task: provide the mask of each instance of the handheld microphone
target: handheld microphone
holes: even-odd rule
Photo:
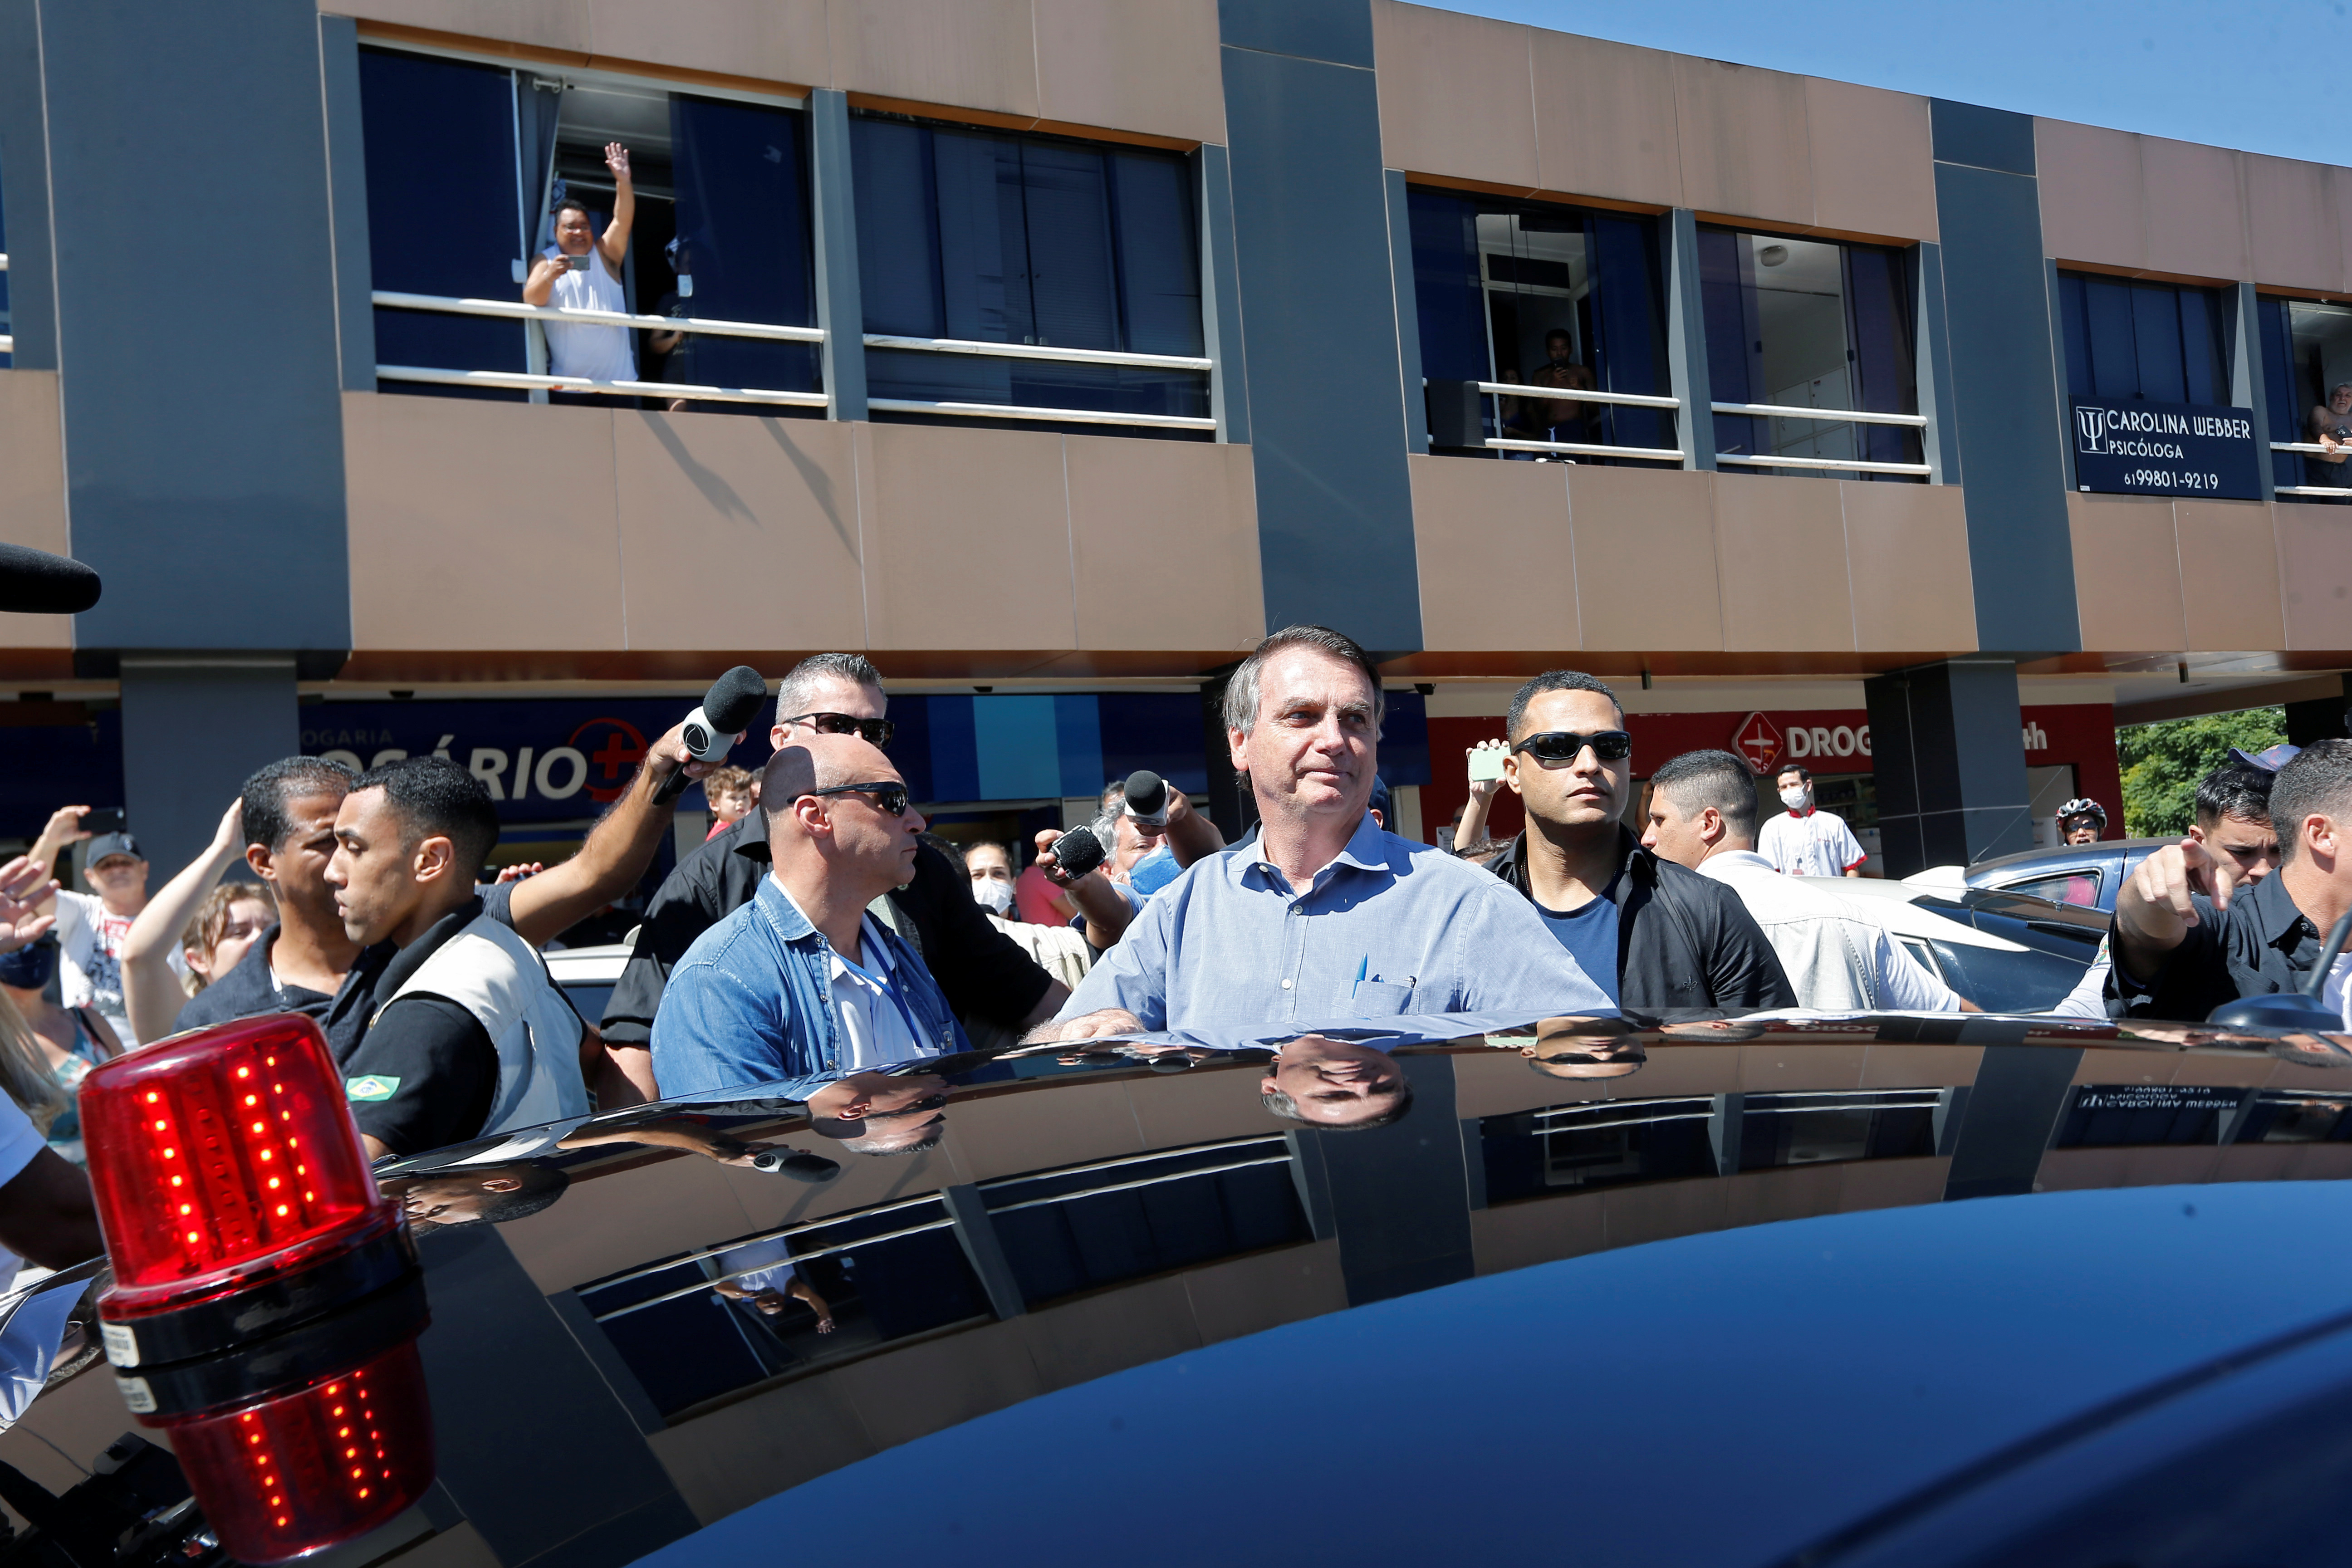
[[[683,726],[683,740],[692,758],[712,763],[725,760],[736,735],[750,727],[768,692],[764,679],[750,666],[738,666],[724,674],[709,688],[702,704],[690,713]],[[681,766],[665,780],[655,795],[657,804],[675,800],[692,782]]]
[[[1124,787],[1127,814],[1140,823],[1154,827],[1164,827],[1167,820],[1167,787],[1160,776],[1148,770],[1137,770],[1126,780]]]
[[[33,614],[73,614],[89,609],[99,602],[102,586],[98,574],[88,565],[68,558],[15,544],[0,544],[0,612]]]

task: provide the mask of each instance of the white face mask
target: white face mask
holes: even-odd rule
[[[1001,916],[1008,914],[1015,903],[1015,891],[1010,884],[994,880],[976,881],[972,883],[973,895],[976,901]]]
[[[1800,811],[1806,805],[1809,796],[1807,789],[1802,786],[1796,786],[1780,791],[1780,798],[1790,811]]]

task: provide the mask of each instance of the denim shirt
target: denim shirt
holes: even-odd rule
[[[672,973],[654,1022],[651,1043],[655,1077],[664,1098],[839,1073],[843,1040],[831,991],[832,948],[770,876],[761,878],[754,898],[698,937]],[[893,931],[881,930],[895,980],[922,1043],[943,1055],[968,1049],[961,1026],[919,955]],[[875,937],[877,921],[867,926],[867,941]]]

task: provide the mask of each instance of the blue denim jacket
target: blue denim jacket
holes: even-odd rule
[[[653,1027],[651,1044],[655,1078],[665,1098],[838,1073],[842,1041],[830,986],[832,949],[770,876],[762,878],[753,899],[704,932],[688,950],[669,977]],[[918,953],[893,931],[881,929],[901,995],[925,1044],[944,1055],[970,1048],[948,1003]]]

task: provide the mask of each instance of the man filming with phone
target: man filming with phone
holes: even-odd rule
[[[605,161],[615,184],[614,215],[601,237],[593,233],[593,216],[583,201],[566,195],[554,212],[554,243],[535,261],[522,289],[526,304],[624,313],[627,308],[622,279],[635,204],[628,151],[617,141],[605,146]],[[633,380],[636,377],[628,329],[615,325],[549,321],[544,324],[551,374],[600,381]]]

